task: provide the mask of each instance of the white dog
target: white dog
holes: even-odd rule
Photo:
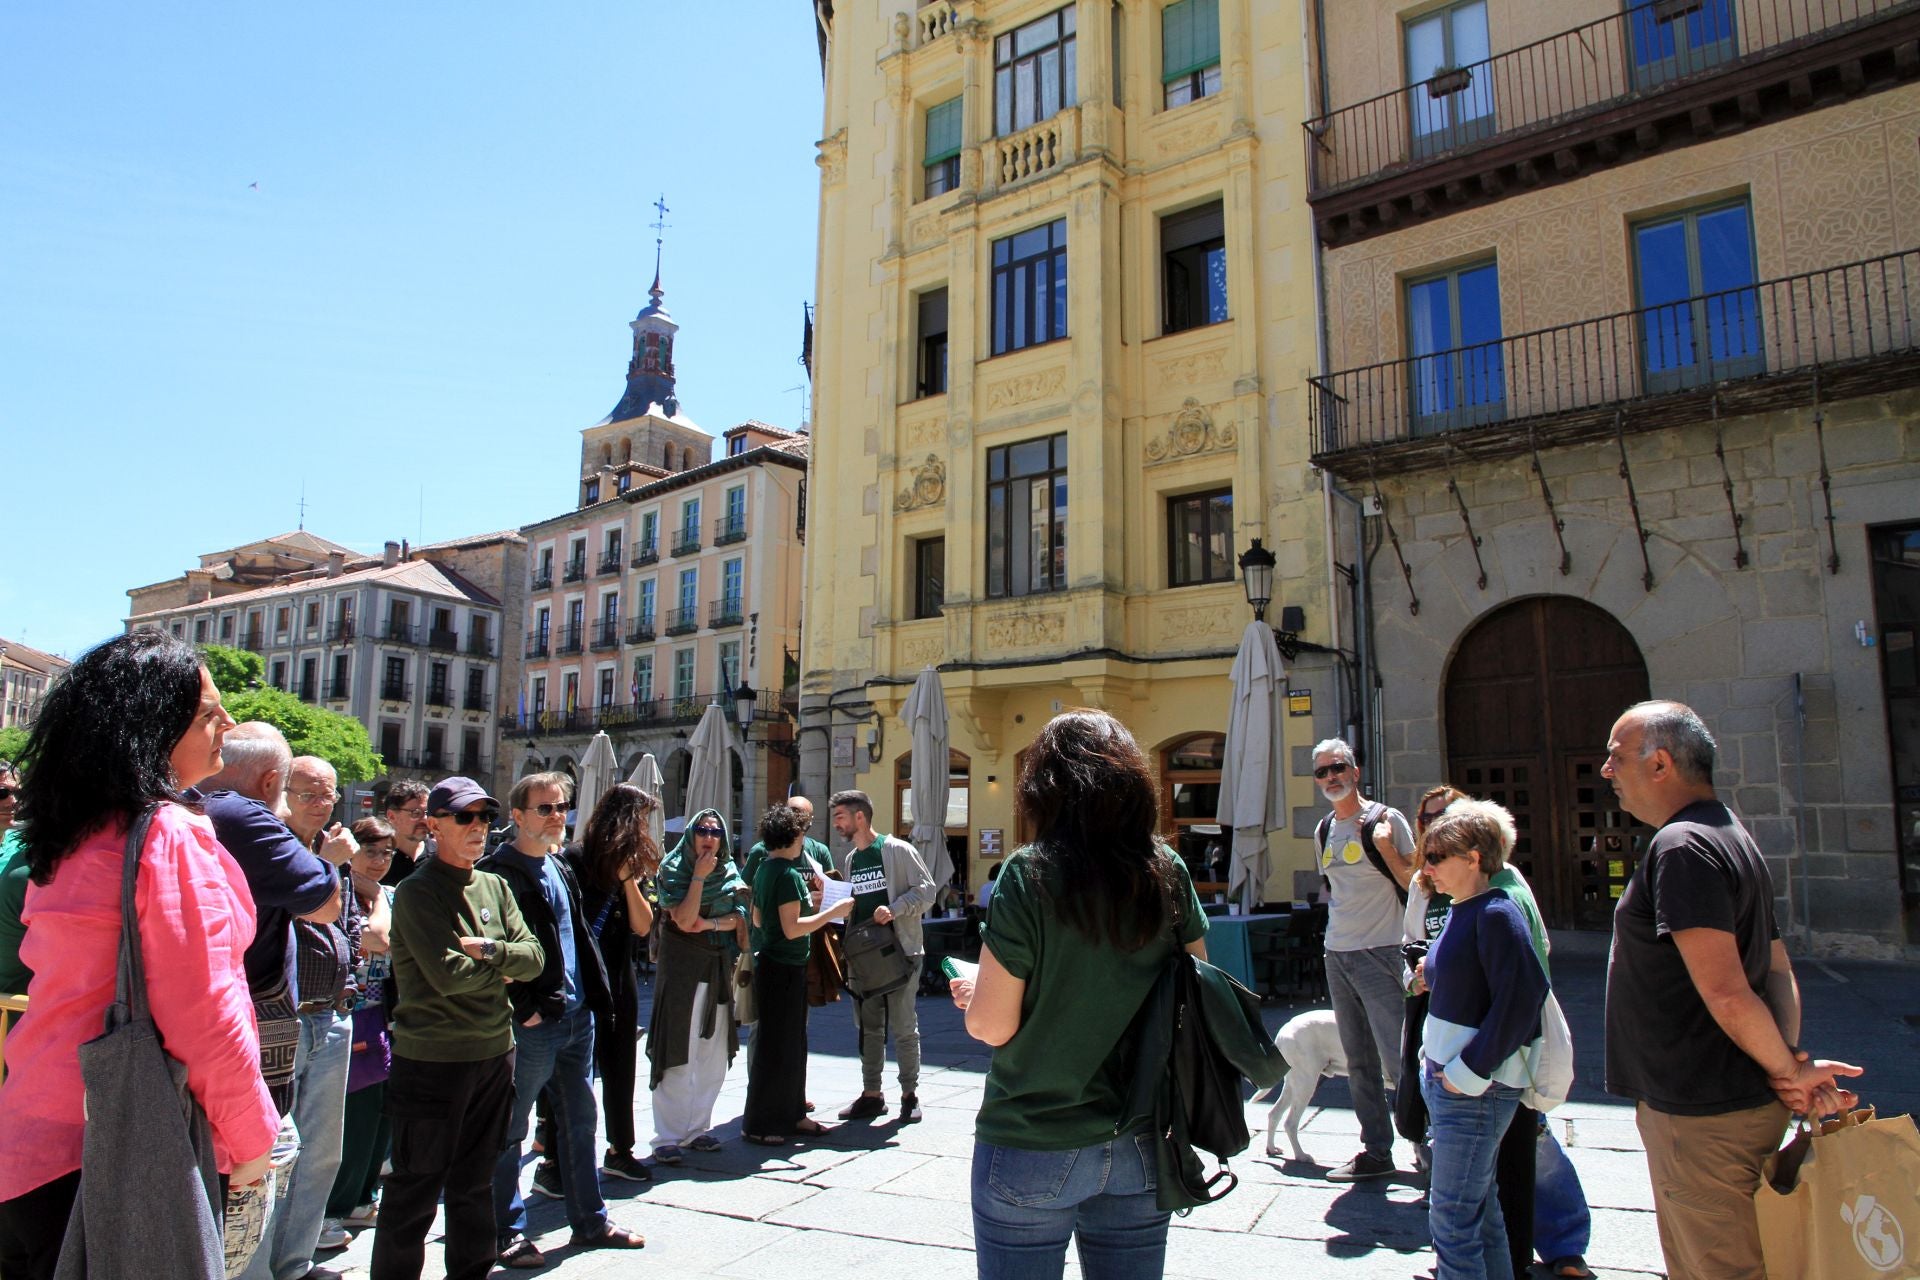
[[[1289,1020],[1277,1034],[1274,1041],[1288,1065],[1288,1072],[1268,1113],[1266,1153],[1270,1158],[1279,1154],[1274,1136],[1284,1110],[1287,1135],[1295,1160],[1309,1161],[1298,1140],[1298,1125],[1322,1077],[1348,1076],[1348,1067],[1332,1010],[1311,1010]]]

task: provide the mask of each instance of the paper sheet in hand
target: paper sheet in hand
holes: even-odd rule
[[[851,886],[847,880],[823,879],[821,883],[818,910],[823,910],[851,896]]]

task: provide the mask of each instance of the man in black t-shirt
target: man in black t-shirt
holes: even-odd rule
[[[1636,1120],[1646,1148],[1663,1251],[1672,1280],[1765,1275],[1753,1202],[1763,1161],[1779,1147],[1789,1112],[1827,1113],[1853,1104],[1834,1078],[1861,1074],[1845,1063],[1812,1061],[1798,1049],[1800,1002],[1789,958],[1774,919],[1772,882],[1757,845],[1713,790],[1714,739],[1694,711],[1679,703],[1656,701],[1629,707],[1612,728],[1604,771],[1625,811],[1658,829],[1617,905],[1606,998],[1606,1088],[1636,1102]]]
[[[427,818],[428,787],[412,778],[394,781],[386,794],[383,804],[384,818],[394,831],[394,858],[381,882],[384,886],[395,887],[419,865],[435,856],[433,841],[428,831]]]

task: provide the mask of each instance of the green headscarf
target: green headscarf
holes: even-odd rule
[[[668,910],[685,899],[689,889],[696,857],[693,847],[693,829],[710,816],[722,831],[714,869],[704,880],[699,914],[704,918],[715,919],[731,913],[746,919],[749,891],[730,857],[730,834],[725,818],[716,809],[702,809],[689,819],[679,841],[662,860],[657,876],[660,906]],[[727,934],[727,946],[737,951],[737,935]]]

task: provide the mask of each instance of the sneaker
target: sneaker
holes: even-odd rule
[[[606,1154],[600,1167],[600,1173],[616,1178],[636,1182],[651,1182],[652,1176],[646,1165],[629,1153],[618,1152],[609,1150]]]
[[[916,1093],[903,1093],[901,1097],[899,1123],[919,1122],[923,1117]]]
[[[1397,1171],[1391,1158],[1378,1156],[1362,1152],[1343,1165],[1329,1172],[1326,1179],[1331,1182],[1346,1183],[1391,1176]]]
[[[696,1137],[686,1144],[686,1149],[699,1153],[711,1153],[717,1151],[721,1148],[721,1142],[710,1134],[703,1134]]]
[[[557,1163],[551,1160],[542,1160],[536,1165],[531,1184],[531,1193],[550,1199],[558,1200],[564,1198],[564,1191]]]
[[[654,1148],[651,1156],[652,1162],[659,1165],[672,1166],[681,1164],[684,1159],[684,1154],[680,1146],[672,1144]]]
[[[853,1120],[871,1118],[885,1114],[888,1110],[888,1106],[883,1096],[863,1093],[838,1113],[840,1120]]]
[[[372,1228],[377,1224],[378,1208],[377,1203],[368,1203],[355,1208],[350,1214],[340,1220],[342,1225],[350,1229]]]
[[[323,1251],[341,1249],[351,1242],[352,1237],[338,1218],[325,1218],[315,1244],[315,1249]]]
[[[499,1249],[497,1260],[501,1266],[513,1269],[536,1269],[546,1265],[547,1259],[541,1250],[523,1235],[516,1234]]]

